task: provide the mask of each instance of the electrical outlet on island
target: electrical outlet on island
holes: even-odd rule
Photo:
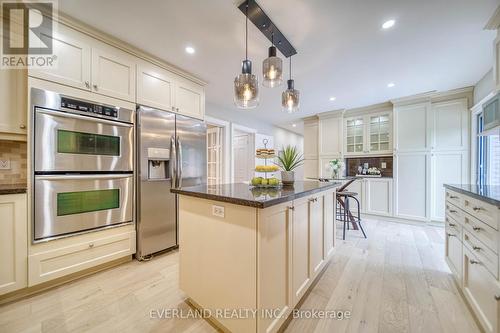
[[[0,170],[10,170],[11,168],[11,166],[10,159],[0,159]]]

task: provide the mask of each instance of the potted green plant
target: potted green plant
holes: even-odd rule
[[[299,152],[295,146],[288,145],[282,150],[278,156],[278,164],[282,170],[281,173],[281,177],[283,185],[292,185],[294,182],[294,170],[298,167],[302,165],[304,161],[303,156]]]

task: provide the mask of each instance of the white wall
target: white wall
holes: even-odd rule
[[[474,100],[473,104],[475,105],[479,102],[491,92],[494,90],[494,86],[493,71],[491,68],[475,86],[474,89]]]
[[[226,109],[207,103],[205,109],[206,107],[206,114],[212,117],[216,118],[248,127],[257,130],[258,133],[269,135],[272,135],[274,127],[273,125],[256,119],[252,117],[252,112],[262,112],[264,111],[250,110],[245,110],[234,107],[234,109]]]
[[[274,146],[277,152],[284,147],[288,145],[296,146],[299,151],[302,155],[303,152],[304,140],[303,136],[297,134],[287,130],[278,127],[274,127],[273,133],[274,139]],[[297,180],[302,180],[304,176],[304,169],[302,165],[301,167],[297,168],[295,178]]]

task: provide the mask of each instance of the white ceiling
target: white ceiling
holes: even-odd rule
[[[207,81],[206,98],[208,107],[244,112],[261,120],[293,129],[290,124],[299,118],[335,109],[365,106],[398,97],[435,90],[445,90],[474,85],[492,66],[492,42],[496,33],[482,29],[499,4],[500,0],[263,0],[257,1],[299,52],[292,61],[296,88],[301,92],[301,112],[290,115],[281,111],[280,102],[282,87],[272,89],[261,87],[260,107],[253,110],[238,110],[233,104],[233,79],[241,70],[241,61],[244,57],[244,16],[237,8],[238,0],[149,0],[145,1],[123,0],[66,0],[58,2],[60,10],[88,24],[125,41],[192,73]],[[269,42],[250,22],[249,27],[249,58],[253,61],[254,71],[261,77],[262,60],[266,57]],[[388,30],[381,30],[382,23],[389,19],[396,19],[396,25]],[[195,47],[197,53],[188,56],[183,49],[188,45]],[[390,81],[397,85],[391,89],[387,87]],[[334,103],[329,100],[330,96],[336,96]]]

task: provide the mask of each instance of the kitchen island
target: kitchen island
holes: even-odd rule
[[[190,304],[204,310],[203,314],[221,329],[233,332],[276,332],[285,322],[291,312],[323,269],[333,253],[335,242],[334,209],[335,189],[341,184],[337,182],[298,181],[293,186],[276,189],[251,188],[248,184],[203,185],[171,190],[179,195],[179,228],[180,288],[188,295]]]

